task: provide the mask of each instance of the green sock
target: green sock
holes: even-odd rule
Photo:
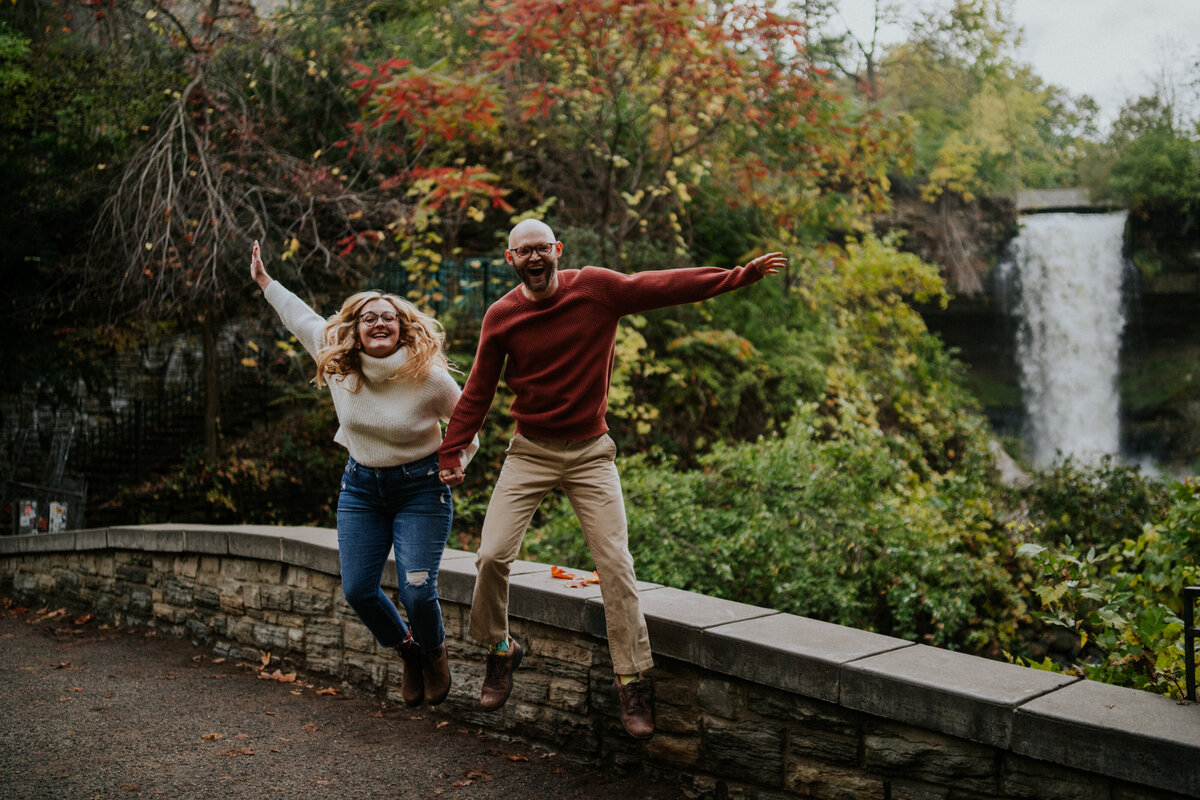
[[[491,654],[499,654],[507,652],[509,649],[509,641],[507,638],[502,641],[494,645],[490,649]]]

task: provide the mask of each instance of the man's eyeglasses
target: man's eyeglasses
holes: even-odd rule
[[[397,315],[392,312],[384,312],[380,315],[373,312],[367,312],[360,314],[358,318],[360,322],[368,325],[372,325],[381,320],[385,323],[389,324],[394,323],[397,319]]]
[[[554,243],[539,243],[539,244],[523,246],[509,250],[514,256],[520,260],[528,259],[535,251],[541,256],[548,256],[554,247]]]

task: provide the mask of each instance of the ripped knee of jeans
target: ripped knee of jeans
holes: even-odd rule
[[[408,585],[416,587],[424,585],[427,581],[429,577],[429,570],[410,570],[406,572],[406,580]]]

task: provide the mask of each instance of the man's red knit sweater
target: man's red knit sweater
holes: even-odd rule
[[[629,275],[598,267],[558,271],[558,290],[550,297],[536,302],[527,298],[519,285],[492,305],[484,316],[476,359],[438,451],[440,470],[459,466],[459,453],[478,433],[489,410],[502,372],[515,397],[510,408],[518,433],[531,437],[555,440],[576,440],[596,437],[608,431],[605,419],[618,321],[623,315],[699,301],[754,283],[763,277],[757,270],[742,266],[731,269],[705,267],[645,272]]]

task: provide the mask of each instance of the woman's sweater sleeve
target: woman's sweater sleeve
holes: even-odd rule
[[[297,339],[315,360],[323,344],[324,330],[327,321],[277,280],[273,280],[264,291],[264,296],[277,313],[285,326]]]

